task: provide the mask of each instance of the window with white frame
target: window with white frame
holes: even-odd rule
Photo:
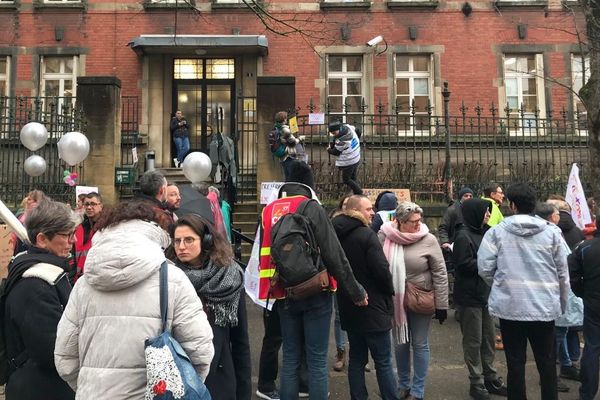
[[[505,55],[504,60],[504,78],[505,100],[504,104],[510,109],[509,118],[509,129],[518,128],[522,130],[526,130],[537,127],[537,120],[545,117],[544,84],[544,80],[543,59],[542,54],[524,54],[522,55]]]
[[[81,3],[81,0],[44,0],[44,3],[47,4],[68,4],[77,3]]]
[[[65,57],[61,56],[42,56],[40,60],[41,84],[41,88],[40,92],[42,97],[54,97],[58,98],[58,112],[62,112],[62,106],[69,104],[74,105],[76,97],[76,84],[78,65],[78,56],[72,56]],[[53,101],[44,101],[45,107],[55,102]]]
[[[364,78],[363,55],[329,55],[327,58],[327,82],[328,92],[327,99],[329,107],[329,113],[332,115],[338,115],[343,122],[353,123],[358,120],[347,120],[347,117],[354,115],[359,115],[362,111],[361,107],[364,96]]]
[[[573,108],[577,122],[578,131],[583,134],[587,134],[587,110],[578,95],[579,92],[590,76],[590,61],[589,56],[585,56],[580,54],[572,54],[571,57],[572,84],[573,96]]]
[[[0,56],[0,96],[8,96],[10,92],[10,87],[9,89],[10,81],[10,56]]]
[[[395,97],[396,111],[399,116],[397,123],[399,133],[416,132],[420,132],[429,131],[430,119],[430,113],[433,107],[432,88],[433,84],[432,75],[432,55],[428,54],[422,55],[409,55],[399,54],[395,56]]]

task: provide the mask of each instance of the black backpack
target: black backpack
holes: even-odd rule
[[[276,157],[281,157],[285,155],[286,146],[281,142],[281,129],[276,126],[268,133],[268,140],[271,152]]]
[[[321,261],[319,247],[314,235],[310,220],[302,214],[307,205],[314,200],[308,199],[300,204],[296,212],[283,215],[273,227],[271,233],[271,257],[276,266],[276,273],[274,278],[280,282],[285,289],[302,283],[312,278],[320,272],[325,269]]]

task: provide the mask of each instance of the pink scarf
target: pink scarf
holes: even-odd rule
[[[395,295],[393,300],[394,302],[394,337],[397,344],[408,343],[409,339],[409,333],[405,308],[404,307],[404,298],[406,282],[406,270],[404,256],[403,246],[417,242],[429,233],[428,227],[422,223],[418,232],[413,233],[401,232],[398,229],[398,224],[396,220],[382,224],[381,231],[385,236],[383,249],[390,266]]]

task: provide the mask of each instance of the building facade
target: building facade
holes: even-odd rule
[[[0,0],[0,95],[16,95],[76,97],[78,76],[117,76],[121,82],[121,95],[139,98],[139,132],[148,147],[156,152],[156,166],[169,167],[172,162],[172,146],[168,126],[175,109],[181,109],[192,126],[192,149],[205,149],[215,131],[228,135],[243,132],[240,166],[251,170],[265,162],[256,144],[269,126],[276,110],[299,108],[301,114],[319,110],[355,123],[353,115],[380,112],[397,116],[395,136],[418,131],[430,114],[443,114],[443,82],[449,82],[456,111],[460,106],[488,114],[493,103],[499,116],[519,115],[545,119],[561,111],[573,113],[582,107],[570,88],[577,90],[585,81],[586,71],[583,18],[576,2],[553,0],[375,0],[371,1],[205,0]]]

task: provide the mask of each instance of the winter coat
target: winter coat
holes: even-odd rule
[[[165,259],[162,248],[169,244],[168,234],[153,223],[133,219],[102,230],[94,234],[93,245],[88,254],[85,267],[87,272],[78,280],[59,324],[55,352],[55,364],[60,375],[77,393],[77,399],[114,399],[121,398],[142,399],[145,395],[147,378],[144,351],[144,340],[160,335],[161,319],[159,303],[159,268]],[[206,377],[214,352],[212,342],[213,335],[201,302],[189,280],[179,268],[168,264],[168,304],[167,327],[186,352],[202,379]]]
[[[503,319],[519,321],[554,321],[565,312],[570,288],[568,279],[567,258],[568,251],[558,227],[538,217],[521,214],[505,218],[501,223],[487,231],[478,250],[478,263],[479,275],[492,287],[488,302],[489,313]]]
[[[387,222],[392,220],[395,214],[395,209],[397,208],[398,202],[395,193],[384,193],[381,198],[379,203],[379,207],[375,215],[371,224],[371,228],[377,233],[383,223]]]
[[[213,345],[215,351],[205,383],[213,400],[250,400],[252,396],[251,369],[250,349],[248,331],[248,322],[243,287],[237,310],[238,326],[218,326],[214,324],[214,317],[208,306],[206,311],[213,333]],[[197,294],[201,300],[204,295],[195,288]],[[178,265],[185,272],[190,270],[186,267]]]
[[[562,232],[565,240],[571,251],[573,251],[578,244],[579,244],[586,239],[582,231],[576,225],[570,213],[566,211],[559,211],[560,219],[558,223],[558,226]]]
[[[455,239],[456,230],[457,226],[463,222],[462,220],[461,203],[460,201],[456,201],[448,207],[444,213],[442,220],[438,228],[438,234],[439,240],[441,244],[448,243],[453,243]]]
[[[344,124],[340,129],[338,134],[335,138],[334,146],[327,149],[328,152],[333,155],[338,157],[335,162],[336,167],[344,167],[356,164],[360,161],[360,140],[353,125]]]
[[[368,226],[368,222],[363,215],[355,211],[349,211],[334,218],[332,223],[357,281],[364,287],[367,292],[369,301],[367,307],[358,307],[346,293],[340,290],[336,293],[339,307],[340,319],[342,329],[347,331],[363,333],[388,331],[392,328],[393,312],[393,306],[392,297],[394,293],[389,265],[377,236]]]
[[[92,238],[95,232],[94,232],[91,221],[86,215],[83,222],[77,227],[75,231],[74,256],[74,262],[76,267],[76,271],[74,279],[76,281],[84,272],[84,267],[87,254],[92,244]]]
[[[173,137],[189,137],[189,131],[188,127],[187,120],[183,119],[184,120],[178,120],[177,117],[173,117],[170,122],[170,131]],[[182,125],[178,125],[181,121],[186,122]]]
[[[65,272],[68,268],[66,259],[51,254],[45,250],[34,247],[30,247],[27,253],[19,254],[9,268],[7,287],[10,291],[6,299],[4,321],[7,354],[10,359],[16,358],[21,366],[11,374],[5,389],[5,399],[10,400],[66,400],[75,398],[75,393],[60,377],[54,365],[54,353],[58,324],[71,292],[71,286]],[[45,263],[43,270],[33,267]]]
[[[592,240],[588,240],[579,245],[569,257],[568,259],[570,275],[570,280],[573,292],[579,297],[583,298],[584,308],[585,314],[590,313],[600,318],[600,232],[596,232]]]
[[[437,240],[430,232],[414,243],[403,246],[406,274],[406,280],[421,288],[428,290],[434,290],[435,309],[448,309],[448,279],[446,267],[442,253]],[[385,243],[385,235],[381,229],[378,234],[381,245]]]
[[[454,290],[453,294],[455,303],[460,306],[473,307],[486,307],[490,291],[489,285],[478,275],[477,258],[477,253],[485,231],[490,227],[482,224],[486,211],[491,209],[491,205],[487,200],[479,199],[472,199],[464,201],[460,206],[463,224],[459,225],[458,230],[455,236],[452,257],[455,268],[455,273]]]

